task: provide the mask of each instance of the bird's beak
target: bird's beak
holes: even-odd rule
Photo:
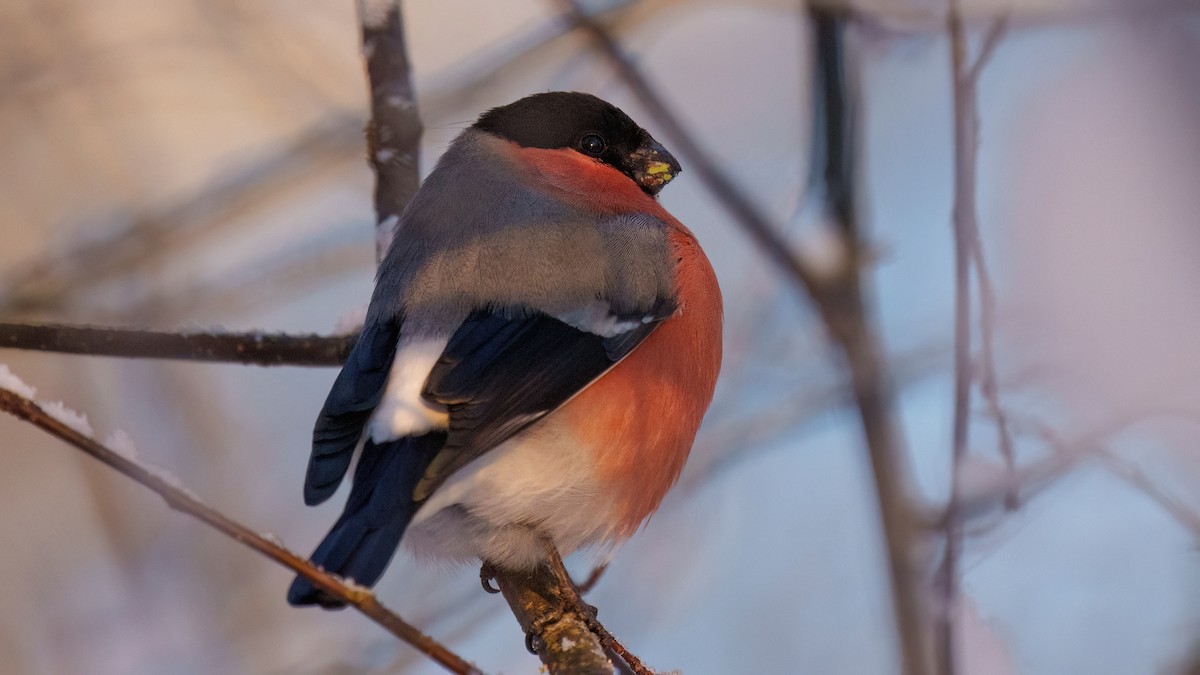
[[[633,178],[649,195],[656,195],[669,182],[680,173],[681,168],[677,160],[658,142],[647,136],[646,141],[636,150],[632,153],[631,160],[633,168]]]

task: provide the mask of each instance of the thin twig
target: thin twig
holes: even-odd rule
[[[1050,426],[1036,419],[1015,420],[1017,429],[1026,429],[1037,437],[1052,451],[1049,455],[995,481],[978,487],[972,493],[961,493],[956,516],[965,523],[993,509],[1004,502],[1014,492],[1021,496],[1022,502],[1027,503],[1037,493],[1043,491],[1057,480],[1085,461],[1095,458],[1107,439],[1133,425],[1157,418],[1190,418],[1191,412],[1158,407],[1138,409],[1119,416],[1105,419],[1103,424],[1078,435],[1075,439],[1066,440]],[[922,520],[926,528],[944,530],[951,511],[947,508],[926,512]]]
[[[977,170],[977,153],[980,142],[977,102],[977,88],[983,69],[989,62],[1006,32],[1009,17],[1006,13],[994,20],[983,37],[978,53],[971,65],[957,64],[966,68],[966,73],[956,70],[953,75],[954,81],[963,80],[962,95],[968,97],[967,104],[970,119],[962,122],[969,124],[969,129],[962,131],[963,136],[969,132],[970,137],[962,140],[971,144],[967,149],[972,181],[968,186],[970,204],[964,208],[963,226],[969,235],[970,255],[978,288],[980,307],[980,391],[997,431],[1001,456],[1010,472],[1016,471],[1015,450],[1006,412],[1000,402],[998,377],[996,373],[994,341],[995,336],[997,295],[985,254],[975,206],[975,174]],[[1016,492],[1006,497],[1006,507],[1013,511],[1018,505]],[[961,11],[956,5],[952,14],[959,21],[959,39],[963,39],[961,33]],[[956,114],[956,138],[960,136]]]
[[[1167,492],[1139,467],[1106,449],[1098,452],[1099,456],[1110,472],[1152,499],[1181,525],[1190,531],[1196,539],[1200,541],[1200,512]]]
[[[587,594],[594,589],[608,568],[608,563],[602,563],[594,567],[587,578],[581,583],[575,585],[578,592],[581,596]]]
[[[233,333],[183,333],[73,325],[0,323],[0,348],[131,358],[177,359],[265,366],[341,366],[354,344],[357,335],[331,336],[253,332]]]
[[[381,262],[389,247],[400,215],[419,187],[419,142],[423,130],[412,84],[402,15],[399,0],[359,0],[358,9],[362,32],[363,51],[369,82],[371,102],[371,117],[367,132],[369,161],[376,175],[375,198],[376,222],[376,260]]]
[[[982,40],[979,51],[974,61],[970,66],[967,75],[967,79],[973,86],[978,84],[983,69],[990,61],[997,47],[1004,36],[1008,26],[1009,16],[1007,13],[999,16],[991,22]],[[955,11],[954,15],[958,16],[961,24],[961,13]]]
[[[1032,422],[1033,431],[1054,451],[1050,459],[1057,457],[1067,458],[1072,464],[1082,458],[1097,458],[1113,474],[1152,499],[1183,526],[1200,539],[1200,513],[1182,501],[1167,492],[1139,467],[1116,454],[1103,443],[1105,439],[1135,423],[1158,417],[1177,418],[1195,420],[1194,412],[1168,409],[1157,409],[1135,414],[1087,434],[1075,442],[1067,442],[1052,428],[1044,423]]]
[[[815,381],[804,388],[781,399],[781,404],[726,418],[714,418],[700,439],[704,449],[699,455],[713,458],[698,466],[689,465],[679,488],[686,492],[705,484],[716,475],[755,453],[774,448],[784,449],[789,446],[769,443],[784,434],[841,407],[854,404],[853,386],[843,381],[823,383]],[[948,347],[941,344],[927,344],[891,356],[892,372],[899,389],[919,382],[944,369],[948,363]]]
[[[972,238],[973,242],[971,253],[979,292],[980,312],[980,362],[979,385],[987,410],[997,430],[1000,454],[1009,472],[1016,472],[1016,453],[1007,413],[1000,402],[999,383],[995,363],[996,293],[983,252],[981,238],[977,231]],[[1014,492],[1006,497],[1005,504],[1009,510],[1015,510],[1019,505],[1019,496]]]
[[[970,281],[972,240],[976,231],[974,199],[976,124],[974,105],[973,82],[968,79],[966,60],[966,42],[957,0],[950,0],[949,23],[954,119],[954,198],[952,222],[954,241],[954,388],[951,478],[945,532],[943,559],[938,571],[939,606],[935,614],[935,629],[938,672],[944,675],[954,675],[957,671],[955,659],[954,620],[958,589],[958,562],[962,546],[962,525],[959,514],[962,465],[966,457],[970,426],[971,366]]]
[[[68,443],[153,491],[163,498],[172,509],[187,514],[307,579],[316,586],[353,606],[392,634],[421,651],[453,673],[476,675],[481,671],[380,604],[371,591],[343,580],[322,570],[277,542],[274,537],[261,534],[207,505],[162,471],[140,463],[98,442],[47,413],[34,401],[7,389],[0,388],[0,410],[27,422]]]
[[[870,323],[867,286],[862,278],[869,252],[864,240],[857,207],[858,187],[857,162],[858,121],[853,76],[849,69],[844,40],[848,16],[843,12],[809,6],[816,36],[816,74],[814,100],[822,104],[825,128],[813,132],[824,137],[825,211],[840,230],[845,250],[840,272],[827,280],[814,298],[832,337],[844,352],[872,466],[889,566],[894,618],[900,643],[902,671],[909,675],[928,673],[925,624],[912,557],[916,531],[912,509],[906,490],[907,471],[902,458],[903,451],[894,424],[894,385],[878,339]]]
[[[1045,27],[1059,24],[1069,24],[1077,27],[1088,22],[1120,20],[1143,17],[1152,14],[1161,16],[1179,13],[1193,13],[1196,8],[1195,0],[1146,0],[1136,3],[1008,3],[1022,5],[1017,9],[1008,9],[1005,13],[1012,18],[1009,23],[1015,28]],[[947,13],[932,3],[872,2],[869,8],[854,0],[819,0],[822,5],[843,11],[856,11],[858,18],[897,32],[913,33],[940,33],[944,30],[949,17]],[[968,3],[960,12],[963,23],[970,26],[993,25],[997,12],[994,3]]]
[[[953,223],[955,258],[955,385],[952,440],[952,478],[944,528],[945,535],[944,554],[938,577],[941,597],[936,619],[936,637],[939,671],[945,675],[956,674],[954,622],[958,591],[958,565],[962,547],[963,529],[960,511],[961,473],[969,442],[972,365],[971,361],[970,286],[972,264],[979,285],[981,350],[981,392],[998,431],[1001,454],[1011,475],[1016,471],[1014,448],[1006,414],[1000,403],[994,353],[995,308],[996,296],[983,250],[976,203],[977,154],[979,142],[979,123],[977,105],[977,85],[981,73],[1004,34],[1007,19],[1000,17],[989,27],[974,63],[967,62],[967,42],[958,0],[950,0],[948,17],[954,116],[954,188]],[[1008,508],[1016,508],[1018,494],[1015,489],[1004,497]]]

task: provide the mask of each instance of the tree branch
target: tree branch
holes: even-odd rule
[[[957,71],[951,76],[956,80],[962,78],[967,88],[963,93],[968,96],[969,128],[963,130],[964,135],[969,131],[971,144],[967,160],[971,168],[970,205],[965,211],[970,237],[970,254],[977,282],[980,308],[980,391],[997,430],[1000,453],[1009,471],[1016,471],[1015,450],[1006,412],[999,400],[999,381],[996,373],[994,343],[996,322],[996,293],[985,254],[974,201],[977,164],[976,156],[980,142],[977,103],[977,88],[983,69],[990,60],[1006,32],[1009,18],[1006,14],[995,19],[985,34],[978,53],[965,75]],[[1006,506],[1011,510],[1018,507],[1018,496],[1014,493],[1006,497]],[[956,114],[956,127],[960,124]],[[961,10],[956,15],[960,17],[961,26]]]
[[[341,366],[358,337],[354,334],[342,336],[296,335],[257,332],[235,333],[181,333],[54,324],[33,325],[14,323],[0,323],[0,348],[132,358],[176,359],[216,362],[227,362],[264,366]]]
[[[593,568],[586,579],[581,583],[575,584],[576,588],[580,595],[585,595],[594,589],[604,575],[608,568],[608,563],[604,562],[597,565]]]
[[[616,655],[620,661],[635,675],[654,675],[654,671],[648,668],[607,630],[596,618],[596,610],[584,602],[578,588],[571,578],[559,553],[552,540],[546,538],[543,542],[547,555],[549,568],[554,575],[560,588],[567,589],[567,600],[584,615],[591,631],[598,639],[603,648],[608,652]]]
[[[587,620],[570,601],[569,589],[562,585],[547,563],[528,573],[497,569],[495,577],[500,589],[522,629],[528,637],[528,646],[538,656],[551,675],[612,675],[614,668],[607,658],[597,637],[589,628]]]
[[[309,580],[316,586],[351,605],[389,632],[427,655],[453,673],[474,675],[481,674],[480,670],[419,630],[379,603],[371,591],[341,579],[322,570],[277,542],[273,536],[260,534],[209,506],[177,483],[173,477],[159,469],[145,465],[100,443],[45,411],[35,401],[6,388],[0,387],[0,410],[27,422],[68,443],[153,491],[163,498],[172,509],[187,514]]]
[[[903,673],[918,675],[928,672],[925,621],[918,590],[920,585],[913,568],[912,551],[917,534],[914,516],[906,490],[907,469],[902,458],[902,447],[893,423],[894,386],[878,340],[870,324],[867,284],[862,279],[868,254],[857,212],[858,177],[856,169],[858,121],[853,92],[852,74],[848,72],[844,38],[848,17],[842,13],[809,7],[816,34],[816,71],[814,99],[822,104],[825,129],[814,129],[814,133],[825,137],[825,210],[840,230],[846,251],[841,269],[825,283],[822,293],[814,297],[832,336],[845,354],[871,463],[888,557],[894,617],[900,644]]]
[[[1021,497],[1022,502],[1028,502],[1034,493],[1039,492],[1085,461],[1095,458],[1105,440],[1135,424],[1159,417],[1186,417],[1192,413],[1167,409],[1146,408],[1131,411],[1119,417],[1105,420],[1102,425],[1084,432],[1072,440],[1065,440],[1049,426],[1037,420],[1018,420],[1018,428],[1024,428],[1043,441],[1052,452],[1047,456],[1018,469],[1015,473],[1008,473],[1003,478],[978,487],[972,493],[961,493],[956,517],[966,522],[995,508],[1014,493]],[[927,510],[921,519],[924,526],[931,529],[944,530],[951,513],[948,506],[940,509]]]
[[[940,595],[934,623],[938,672],[944,675],[954,675],[956,668],[954,649],[954,609],[957,601],[958,561],[962,546],[962,524],[958,516],[962,466],[966,458],[969,429],[971,366],[970,291],[971,237],[973,230],[970,220],[974,215],[974,142],[972,101],[966,90],[970,85],[964,81],[965,41],[956,0],[950,0],[949,22],[955,135],[954,156],[955,193],[952,220],[954,240],[954,377],[951,478],[943,557],[936,580]]]
[[[1109,471],[1153,500],[1182,526],[1191,532],[1196,539],[1200,542],[1200,513],[1187,504],[1169,493],[1160,486],[1138,466],[1121,458],[1110,450],[1099,450],[1099,456]]]
[[[381,262],[391,243],[399,216],[419,187],[419,144],[423,128],[419,116],[412,84],[401,10],[399,0],[358,0],[358,10],[362,31],[363,51],[369,80],[371,103],[371,117],[367,130],[369,161],[376,175],[375,200],[376,218],[376,260]]]
[[[1005,19],[998,19],[987,32],[977,58],[970,64],[967,58],[967,43],[958,0],[950,0],[948,23],[954,117],[954,199],[952,221],[954,238],[955,342],[954,393],[951,484],[944,529],[945,537],[943,559],[939,569],[938,582],[941,597],[935,621],[936,645],[940,674],[949,675],[956,673],[954,623],[963,532],[960,511],[962,466],[968,451],[972,370],[971,355],[971,266],[975,262],[981,297],[982,391],[997,426],[1003,456],[1011,472],[1015,470],[1015,458],[1006,416],[999,402],[993,352],[994,308],[995,296],[983,253],[975,200],[979,125],[976,96],[979,75],[1004,34]],[[1016,491],[1005,497],[1009,506],[1016,506]]]
[[[1088,22],[1137,18],[1153,13],[1158,15],[1195,12],[1195,0],[1146,0],[1138,3],[1022,3],[1017,7],[1003,12],[1011,18],[1010,25],[1017,28],[1042,27],[1064,24],[1078,25]],[[942,9],[935,3],[887,3],[879,2],[865,3],[852,0],[816,0],[821,6],[846,13],[854,13],[861,19],[898,31],[939,33],[944,31],[950,12]],[[994,3],[969,3],[958,12],[962,21],[969,26],[993,25],[998,13]]]

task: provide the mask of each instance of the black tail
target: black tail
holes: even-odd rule
[[[355,472],[352,490],[342,515],[311,556],[312,562],[325,570],[369,587],[378,581],[395,553],[404,532],[419,505],[412,498],[414,489],[437,452],[445,441],[446,433],[436,432],[422,436],[406,438],[380,445],[367,441]],[[345,603],[312,585],[308,580],[297,576],[288,591],[287,602],[296,606],[317,604],[327,608],[342,608]]]

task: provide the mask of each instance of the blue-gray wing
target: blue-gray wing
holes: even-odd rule
[[[334,493],[346,473],[366,422],[382,397],[395,353],[400,331],[400,320],[368,321],[332,387],[314,426],[312,451],[305,481],[304,496],[306,504],[313,505],[323,502]]]

